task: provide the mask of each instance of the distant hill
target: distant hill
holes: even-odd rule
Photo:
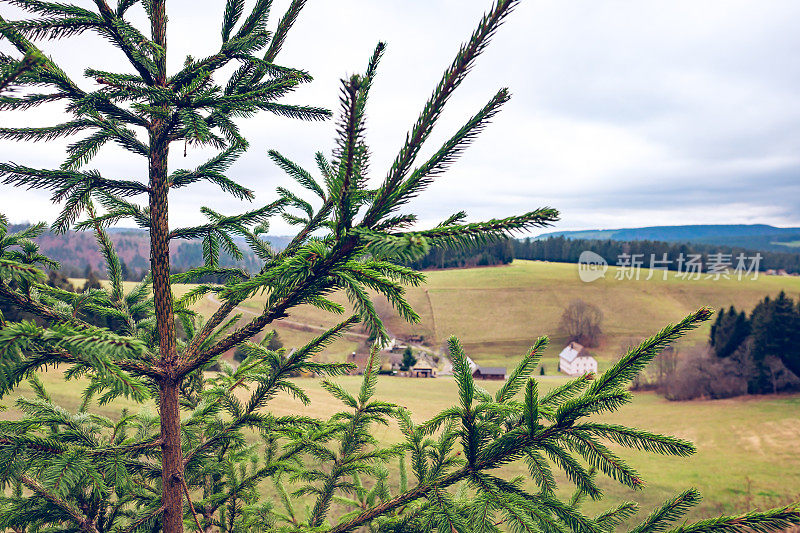
[[[65,234],[47,232],[35,239],[44,254],[58,261],[67,275],[82,276],[87,267],[101,273],[105,271],[104,262],[93,233],[89,231],[81,232],[70,231]],[[149,269],[149,237],[146,231],[136,228],[110,228],[108,232],[118,254],[129,270],[141,272]],[[171,248],[171,263],[174,268],[184,270],[202,263],[202,245],[200,241],[181,241],[173,241]],[[261,261],[247,249],[242,239],[238,244],[245,255],[245,260],[238,263],[229,257],[220,258],[223,265],[230,266],[237,264],[249,270],[259,269]],[[276,250],[283,249],[292,238],[283,236],[267,236],[266,238]],[[11,232],[19,231],[29,226],[26,224],[10,225]]]
[[[777,251],[795,251],[800,245],[800,227],[791,227],[785,228],[762,224],[740,225],[704,225],[658,226],[631,228],[573,231],[550,232],[537,236],[537,240],[560,236],[572,239],[593,239],[623,241],[633,241],[648,240],[652,241],[697,243],[736,246],[754,250]]]

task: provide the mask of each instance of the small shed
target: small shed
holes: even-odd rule
[[[506,379],[506,367],[484,367],[476,364],[476,367],[472,374],[474,379],[493,380],[502,380]]]
[[[598,367],[597,361],[588,351],[584,346],[577,342],[572,341],[563,349],[559,355],[559,370],[563,373],[574,376],[590,373],[597,373]]]
[[[409,371],[409,377],[428,378],[432,378],[436,377],[436,368],[424,359],[420,359]]]

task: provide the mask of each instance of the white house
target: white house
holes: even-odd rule
[[[581,344],[573,341],[566,346],[559,355],[559,370],[568,375],[581,375],[592,372],[597,373],[598,366],[597,362]]]

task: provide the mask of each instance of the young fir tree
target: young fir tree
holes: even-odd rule
[[[269,156],[307,190],[306,198],[282,188],[275,203],[230,217],[202,207],[209,223],[189,228],[167,229],[167,191],[206,179],[242,199],[254,194],[223,174],[246,145],[232,119],[263,109],[307,119],[325,117],[323,110],[278,104],[274,101],[310,76],[273,63],[303,1],[294,1],[273,33],[264,29],[270,1],[258,1],[243,20],[243,1],[227,1],[220,51],[168,75],[166,64],[166,24],[164,0],[141,2],[151,25],[149,38],[124,17],[137,2],[122,0],[115,8],[96,0],[96,10],[34,0],[17,0],[12,3],[43,15],[30,21],[0,22],[0,32],[24,54],[39,53],[28,38],[60,37],[88,30],[97,31],[125,53],[133,72],[115,73],[86,70],[103,88],[86,93],[48,58],[17,78],[19,83],[54,89],[0,99],[3,108],[22,109],[47,101],[64,101],[75,119],[55,127],[2,129],[4,137],[45,140],[88,130],[89,135],[71,145],[61,170],[36,169],[12,163],[0,165],[6,183],[50,189],[65,206],[54,228],[93,229],[107,263],[110,287],[77,294],[45,285],[39,268],[48,259],[27,251],[41,226],[12,235],[0,216],[0,297],[46,322],[2,322],[0,337],[0,392],[6,393],[27,378],[37,397],[17,400],[23,419],[0,422],[0,476],[6,493],[0,500],[0,527],[17,531],[253,531],[352,531],[362,527],[384,531],[609,531],[636,511],[630,502],[591,518],[580,510],[582,499],[602,497],[593,477],[601,472],[634,489],[644,486],[638,474],[601,442],[606,439],[627,447],[682,456],[695,451],[688,441],[601,422],[589,416],[618,409],[631,399],[626,385],[663,347],[711,316],[704,308],[633,348],[603,376],[584,375],[540,397],[531,375],[547,341],[539,339],[494,396],[476,386],[458,340],[450,339],[449,348],[459,392],[458,404],[417,425],[405,410],[375,398],[378,349],[373,350],[357,396],[327,378],[323,387],[345,407],[329,419],[273,415],[264,407],[282,390],[307,403],[308,397],[289,376],[301,371],[333,376],[349,366],[314,362],[313,356],[353,324],[362,322],[380,342],[388,337],[367,292],[380,292],[406,320],[419,320],[404,298],[403,285],[422,283],[422,275],[394,262],[420,258],[433,247],[470,245],[550,222],[558,215],[552,208],[483,223],[466,223],[460,212],[430,230],[411,230],[416,218],[399,210],[449,166],[509,97],[503,88],[428,159],[415,166],[420,151],[447,102],[516,1],[498,0],[448,67],[378,188],[368,187],[365,115],[368,96],[384,46],[379,44],[364,73],[343,81],[338,135],[332,161],[318,152],[319,179],[275,151]],[[334,291],[343,291],[357,312],[306,345],[289,351],[248,340],[300,304],[310,304],[340,315],[346,309],[327,298]],[[103,227],[128,217],[151,233],[151,273],[128,294],[123,291],[120,262]],[[673,532],[774,531],[800,522],[800,511],[786,508],[678,526]],[[148,160],[147,180],[118,180],[79,169],[109,140]],[[87,378],[81,407],[73,413],[55,404],[35,372],[52,364],[63,367],[66,379]],[[691,489],[664,503],[634,529],[638,533],[665,531],[700,499]],[[212,145],[221,151],[197,169],[167,172],[168,148],[175,141]],[[169,241],[202,238],[205,263],[180,275],[169,275]],[[138,401],[155,400],[159,415],[124,413],[114,419],[90,413],[95,402],[104,404],[122,396]],[[234,236],[241,236],[264,263],[255,274],[218,266],[220,248],[238,257]],[[299,225],[295,239],[278,254],[261,237],[273,215]],[[374,438],[373,426],[394,421],[402,428],[406,441],[386,448]],[[267,295],[262,314],[242,324],[234,312],[240,303],[258,293]],[[225,285],[199,284],[184,297],[173,301],[171,283],[188,283],[207,274],[225,275]],[[516,460],[528,463],[533,485],[497,476],[496,468]],[[578,489],[568,502],[557,499],[552,466],[561,468]],[[207,321],[193,313],[190,304],[211,293],[223,303]],[[218,358],[237,345],[247,356],[235,370]],[[219,69],[232,61],[241,65],[223,86],[214,81]],[[390,487],[386,468],[397,461],[401,474],[399,487]],[[111,328],[94,327],[83,319],[88,315],[108,316]],[[271,482],[277,501],[260,501],[264,482]],[[340,516],[330,514],[334,501],[354,510]],[[223,371],[208,378],[202,370],[219,363]],[[180,321],[186,340],[175,337],[175,319]],[[132,202],[139,194],[147,195],[147,208]]]

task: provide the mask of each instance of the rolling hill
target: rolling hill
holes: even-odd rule
[[[800,227],[788,227],[784,228],[761,224],[751,225],[700,225],[658,226],[633,228],[551,232],[540,234],[537,239],[562,236],[567,238],[596,239],[606,239],[618,241],[629,241],[648,240],[653,241],[699,243],[732,246],[738,246],[755,250],[780,251],[796,251],[792,249],[800,239]]]
[[[64,234],[57,234],[49,231],[34,240],[38,243],[44,254],[60,263],[63,271],[68,275],[75,277],[83,275],[87,267],[101,273],[105,272],[104,261],[92,232],[88,231],[83,232],[69,231]],[[127,268],[140,274],[149,269],[149,236],[146,231],[134,228],[109,228],[108,232],[117,252]],[[202,263],[202,246],[200,241],[174,241],[171,248],[171,263],[174,268],[184,270]],[[260,261],[246,246],[242,238],[238,243],[245,256],[243,261],[237,262],[222,252],[221,261],[227,266],[237,264],[246,268],[257,270],[260,266]],[[289,241],[291,237],[277,236],[269,236],[265,238],[277,249],[282,249]],[[10,227],[10,232],[17,232],[29,226],[28,224],[17,224]]]
[[[555,358],[563,340],[558,334],[560,312],[571,299],[580,298],[598,305],[604,311],[606,338],[596,350],[603,371],[626,344],[649,334],[703,305],[750,308],[765,295],[784,290],[796,298],[800,292],[800,277],[760,276],[753,281],[661,279],[659,273],[649,280],[616,280],[614,266],[609,269],[605,278],[587,284],[579,280],[576,265],[516,260],[509,266],[431,271],[426,284],[409,290],[408,297],[422,317],[419,325],[406,324],[383,303],[377,305],[391,332],[399,337],[422,336],[427,345],[438,348],[451,333],[461,338],[469,355],[484,365],[512,366],[537,336],[550,333],[556,335],[544,361],[548,375],[538,378],[542,393],[564,382],[565,378],[554,374]],[[618,414],[603,417],[605,421],[648,428],[690,439],[698,445],[699,453],[689,459],[656,457],[642,452],[628,452],[624,454],[650,483],[644,491],[633,492],[605,479],[600,484],[612,503],[633,500],[649,509],[691,485],[701,489],[706,499],[693,515],[697,518],[717,513],[743,511],[754,506],[775,506],[797,500],[800,483],[796,445],[800,429],[797,413],[800,395],[750,397],[711,401],[670,402],[651,393],[636,393],[633,403]],[[419,420],[451,405],[457,393],[452,379],[420,380],[383,376],[377,388],[382,399],[409,407]],[[329,416],[339,407],[314,379],[300,381],[313,400],[308,407],[282,394],[269,405],[272,413]],[[288,346],[295,346],[317,332],[288,324],[288,320],[313,327],[333,324],[338,318],[306,306],[275,326]],[[350,337],[334,344],[323,357],[330,360],[341,358],[359,343]],[[63,403],[76,406],[80,398],[59,384],[58,376],[46,376]],[[400,430],[394,426],[376,431],[376,437],[387,442],[400,439]],[[696,331],[678,347],[705,342],[708,327]],[[352,376],[336,379],[350,391],[358,388],[360,377]],[[263,297],[246,302],[242,307],[256,313],[263,304]],[[198,309],[205,314],[214,311],[214,301],[202,300]],[[481,383],[491,392],[497,389],[497,382]],[[587,508],[596,513],[601,506],[588,501]],[[392,469],[390,478],[396,483],[399,475]],[[526,477],[524,468],[511,472]],[[179,286],[179,294],[191,287]],[[332,297],[343,302],[341,294]]]
[[[545,358],[545,367],[555,370],[555,356],[563,346],[564,339],[559,330],[560,316],[565,306],[573,299],[581,299],[599,306],[604,315],[604,340],[595,350],[604,369],[627,346],[653,334],[668,323],[677,321],[705,304],[717,308],[730,305],[749,310],[766,295],[775,295],[782,290],[796,298],[800,293],[800,277],[760,276],[754,280],[718,279],[683,280],[670,273],[667,281],[661,280],[661,271],[646,281],[649,271],[643,268],[640,280],[616,280],[616,267],[610,267],[604,278],[588,284],[579,280],[577,266],[573,264],[515,260],[511,265],[496,267],[426,271],[427,283],[422,286],[409,288],[408,299],[422,319],[418,324],[409,324],[396,315],[385,301],[379,301],[376,306],[391,333],[401,339],[415,338],[437,351],[451,334],[459,337],[469,355],[481,364],[507,366],[513,365],[538,336],[549,335],[552,341]],[[311,307],[303,307],[296,310],[288,320],[315,326],[329,326],[341,319]],[[314,334],[277,323],[277,328],[283,338],[299,342]],[[683,347],[705,342],[708,334],[708,326],[704,326],[680,342]],[[354,346],[348,343],[328,352],[328,357],[341,359]],[[263,305],[263,297],[243,303],[243,308],[258,311]],[[205,300],[200,311],[208,314],[216,307]],[[333,295],[334,299],[344,303],[343,295]]]

